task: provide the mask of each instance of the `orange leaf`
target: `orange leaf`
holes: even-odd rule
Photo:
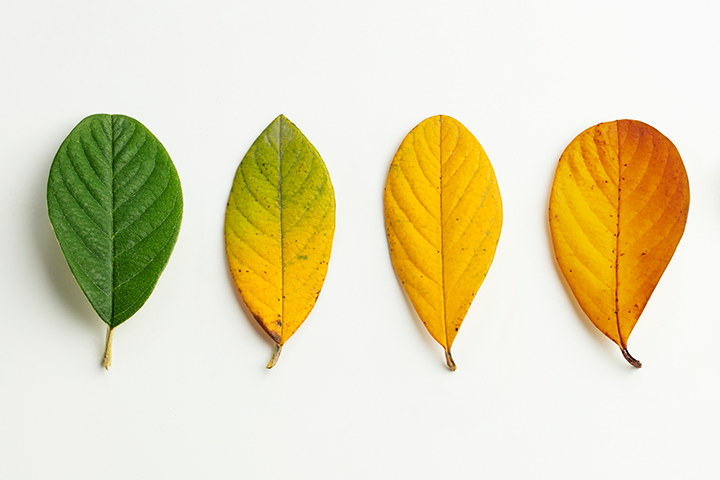
[[[570,143],[561,156],[556,172],[550,201],[549,218],[555,252],[560,268],[582,309],[599,330],[618,345],[627,361],[639,368],[642,364],[630,355],[627,349],[628,338],[676,249],[685,228],[689,203],[689,185],[684,165],[676,148],[671,141],[651,126],[635,120],[620,120],[600,124],[585,130]]]

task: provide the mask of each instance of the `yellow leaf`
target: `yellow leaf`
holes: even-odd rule
[[[335,202],[333,189],[327,169],[318,152],[298,128],[281,114],[260,134],[238,167],[228,202],[225,227],[226,250],[232,276],[243,299],[256,320],[277,344],[275,352],[268,368],[274,366],[282,347],[304,321],[314,306],[326,276],[335,226]]]
[[[502,207],[500,193],[492,166],[479,142],[460,122],[448,116],[439,115],[424,120],[405,137],[392,162],[385,187],[385,221],[392,261],[396,272],[416,310],[432,337],[445,349],[448,367],[455,369],[450,349],[474,297],[486,276],[494,256],[502,224]]]
[[[627,349],[628,338],[676,249],[685,228],[689,203],[689,184],[684,166],[676,147],[656,129],[639,121],[621,120],[600,124],[585,130],[570,143],[562,155],[556,171],[550,202],[549,218],[555,252],[560,267],[580,306],[597,328],[618,345],[627,361],[639,368],[642,364],[630,355]]]

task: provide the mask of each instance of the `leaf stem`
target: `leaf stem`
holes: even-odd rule
[[[276,344],[274,352],[272,357],[266,368],[269,369],[273,368],[276,364],[277,362],[282,349],[282,345],[280,344]]]
[[[449,349],[446,349],[445,352],[446,360],[448,368],[452,371],[456,371],[456,365],[453,359]]]
[[[105,369],[108,370],[111,364],[112,358],[112,350],[113,330],[115,329],[108,326],[104,356],[103,362],[102,364]]]
[[[640,368],[642,367],[642,363],[636,359],[632,357],[627,349],[628,348],[621,348],[624,357],[632,366],[636,368]]]

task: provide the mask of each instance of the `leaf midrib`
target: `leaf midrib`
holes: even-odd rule
[[[444,164],[443,159],[443,115],[439,115],[440,129],[439,127],[440,178],[440,215],[439,219],[440,229],[441,272],[441,309],[443,321],[445,340],[445,344],[448,351],[450,350],[449,337],[448,333],[449,325],[446,301],[447,289],[445,271],[445,241],[443,206],[443,168]],[[457,138],[453,150],[448,157],[448,161],[455,153],[460,142],[461,128],[456,124],[457,132]],[[457,208],[457,204],[453,207],[452,212]],[[451,178],[457,173],[457,169]],[[465,270],[470,267],[468,265]]]
[[[113,283],[111,301],[111,314],[110,323],[114,325],[115,311],[115,292],[118,287],[116,283],[115,254],[116,218],[115,212],[116,210],[115,200],[116,202],[115,189],[115,184],[116,180],[115,173],[115,164],[114,160],[115,154],[115,133],[114,129],[115,119],[114,115],[110,115],[110,168],[112,175],[111,196],[112,212],[112,227],[111,250],[111,264]],[[112,325],[110,328],[114,328]]]
[[[622,166],[622,145],[620,139],[619,125],[617,120],[615,126],[616,133],[618,144],[617,158],[618,164],[618,182],[616,225],[615,272],[615,309],[616,325],[621,348],[626,348],[625,343],[623,339],[620,326],[619,303],[619,268],[620,246],[620,220],[621,210],[622,174],[621,170]]]
[[[439,218],[440,230],[441,274],[440,281],[442,294],[441,297],[441,309],[443,324],[443,331],[445,338],[445,346],[448,351],[450,347],[448,343],[448,332],[447,334],[448,325],[445,298],[446,294],[445,277],[445,260],[443,218],[443,156],[442,152],[443,142],[443,116],[439,114],[439,176],[440,198]]]
[[[280,340],[279,344],[282,344],[283,333],[285,325],[284,306],[285,308],[284,287],[284,246],[283,223],[282,188],[282,159],[284,152],[282,142],[283,118],[281,117],[278,123],[278,194],[280,246],[280,270],[281,274],[280,289]]]

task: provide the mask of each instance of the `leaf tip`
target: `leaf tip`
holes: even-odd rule
[[[280,355],[282,349],[282,345],[278,343],[277,343],[271,359],[266,368],[269,369],[273,368],[276,364]]]
[[[446,349],[445,352],[446,360],[448,368],[452,371],[456,371],[456,365],[453,359],[449,349]]]
[[[621,348],[622,353],[624,357],[632,366],[636,368],[640,368],[642,367],[642,363],[638,360],[632,357],[627,349],[628,348]]]

